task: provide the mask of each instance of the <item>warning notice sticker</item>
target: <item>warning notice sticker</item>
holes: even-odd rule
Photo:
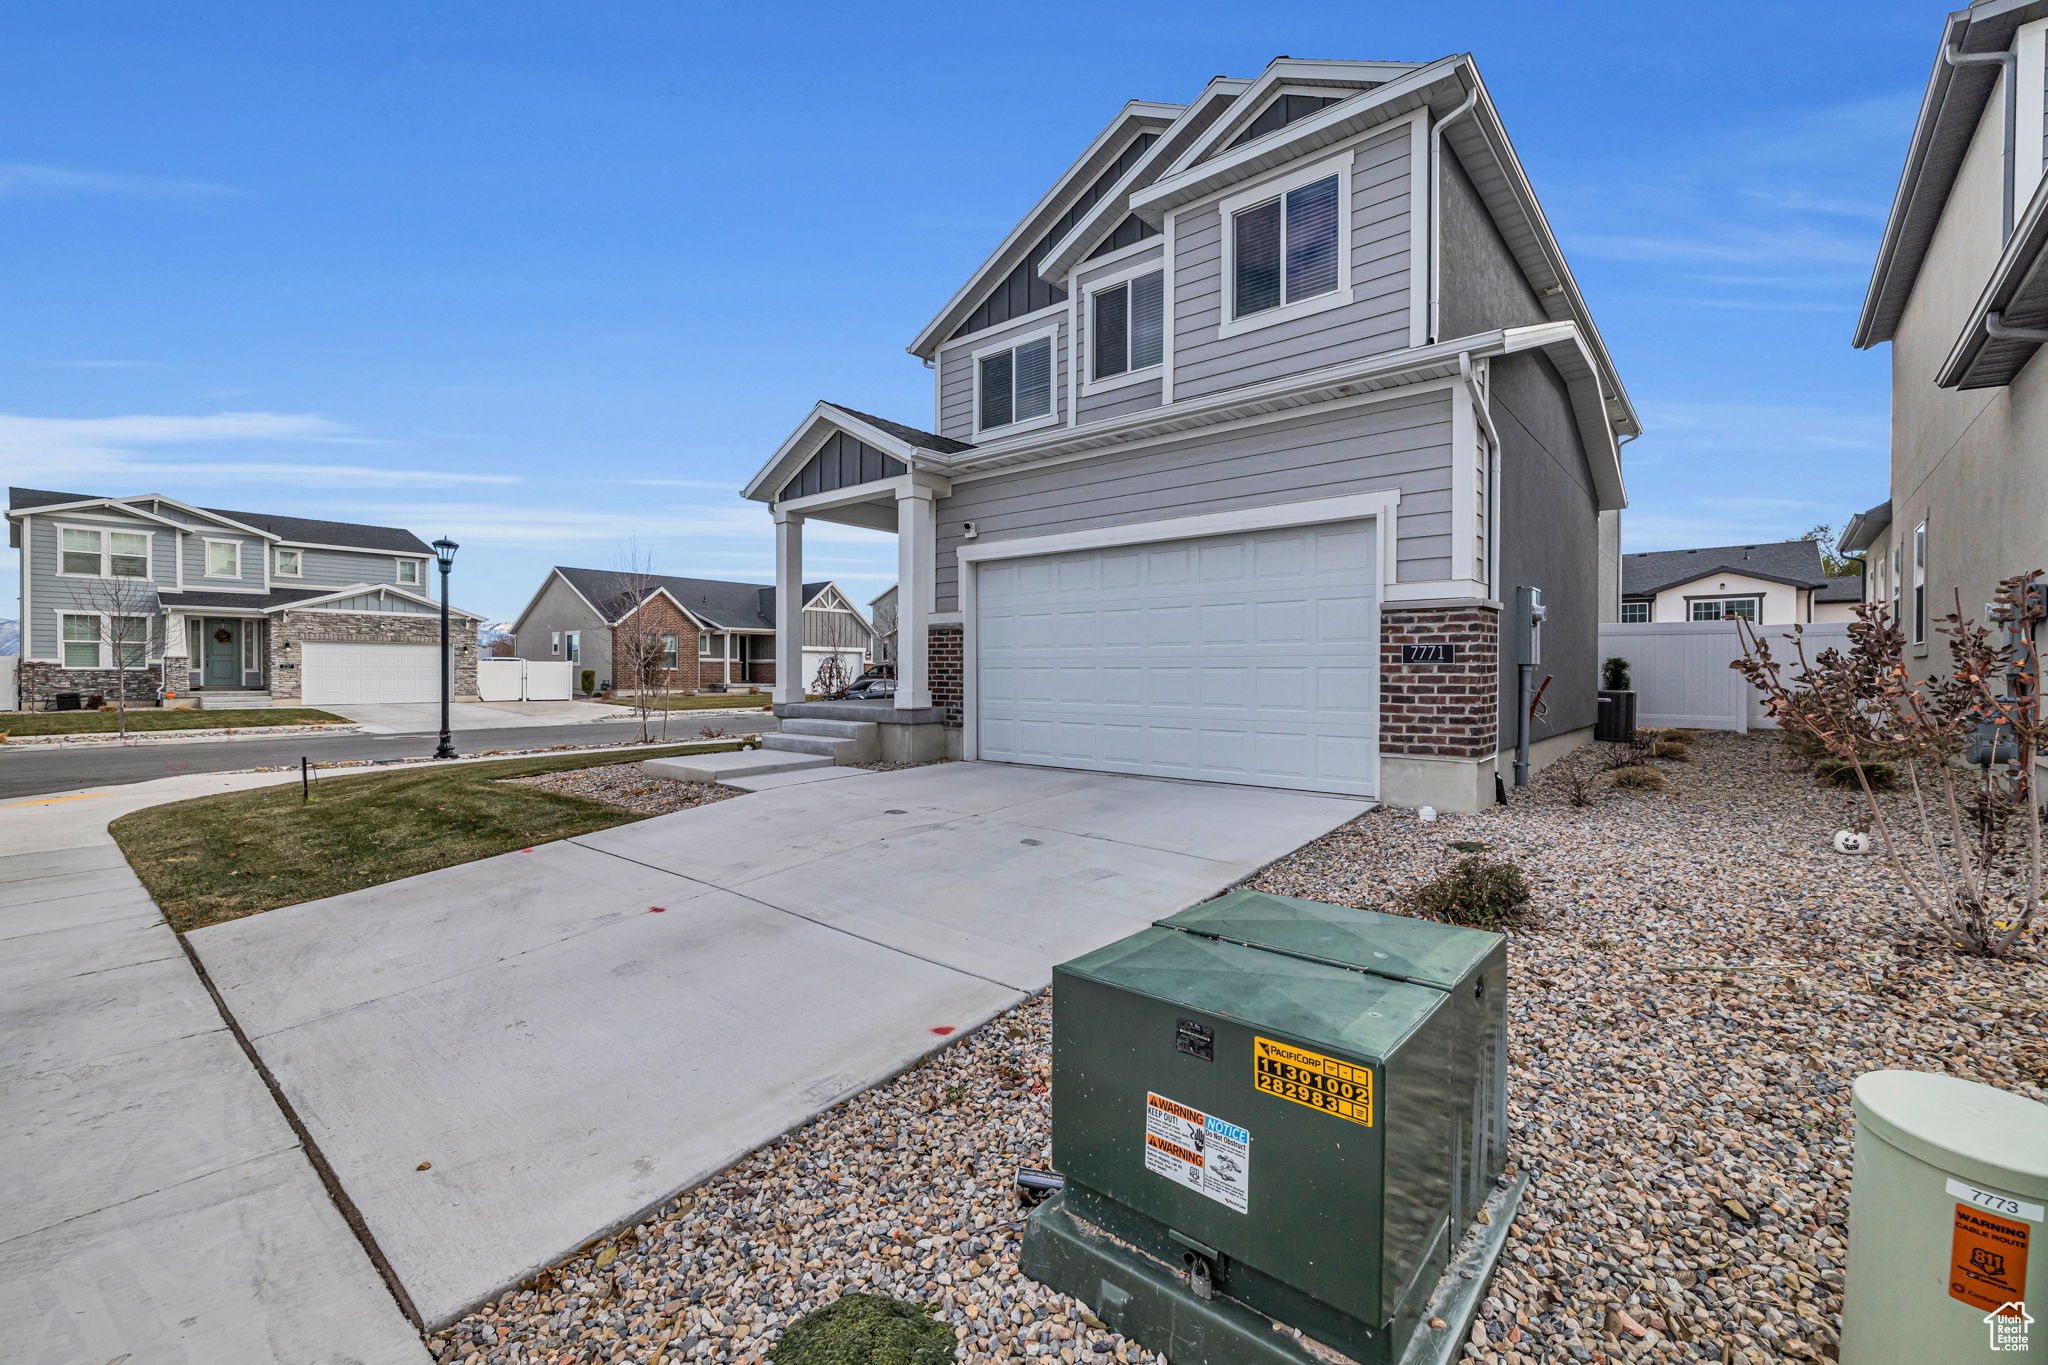
[[[1145,1169],[1183,1185],[1244,1214],[1248,1209],[1251,1134],[1243,1128],[1156,1094],[1148,1093],[1145,1116]]]
[[[1367,1068],[1261,1037],[1254,1037],[1254,1088],[1368,1127],[1373,1126],[1373,1099],[1372,1072]]]
[[[1981,1309],[1994,1310],[2007,1303],[2024,1298],[2029,1246],[2029,1229],[2025,1223],[2004,1218],[1958,1203],[1955,1207],[1949,1294],[1952,1298]]]

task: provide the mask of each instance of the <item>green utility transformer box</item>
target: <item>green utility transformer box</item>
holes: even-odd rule
[[[1506,942],[1499,934],[1242,890],[1171,917],[1054,970],[1053,1160],[1064,1189],[1034,1212],[1022,1251],[1025,1273],[1088,1303],[1109,1326],[1182,1365],[1329,1361],[1332,1352],[1367,1365],[1402,1365],[1456,1354],[1504,1239],[1521,1183],[1506,1181]]]

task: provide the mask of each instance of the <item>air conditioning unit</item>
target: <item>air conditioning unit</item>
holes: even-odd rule
[[[1025,1273],[1086,1302],[1107,1325],[1182,1365],[1331,1365],[1331,1353],[1368,1365],[1452,1359],[1460,1349],[1520,1198],[1521,1180],[1506,1181],[1506,941],[1499,934],[1243,890],[1178,914],[1054,970],[1053,1161],[1065,1184],[1034,1212],[1022,1249]]]

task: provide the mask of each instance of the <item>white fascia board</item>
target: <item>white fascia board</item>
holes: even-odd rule
[[[1621,469],[1619,444],[1602,390],[1602,373],[1577,324],[1569,320],[1504,330],[1503,354],[1541,349],[1564,377],[1599,498],[1599,510],[1621,510],[1628,504]]]
[[[1035,268],[1043,281],[1060,286],[1069,272],[1081,267],[1089,250],[1129,212],[1130,194],[1150,181],[1234,99],[1252,84],[1247,80],[1216,77],[1181,114],[1107,195],[1083,215],[1070,232],[1043,255]]]
[[[1077,185],[1083,187],[1135,131],[1148,127],[1167,128],[1183,107],[1132,100],[1126,104],[956,292],[906,349],[923,359],[929,359],[984,287],[996,276],[1010,269],[1028,244],[1030,234],[1049,211],[1064,201]]]
[[[818,592],[805,602],[806,608],[829,592],[836,594],[844,605],[845,612],[853,615],[872,636],[874,628],[868,618],[843,591],[839,589],[834,581],[826,580]]]
[[[96,498],[70,503],[44,505],[21,509],[9,509],[6,514],[8,520],[21,520],[31,515],[66,514],[98,509],[113,510],[178,531],[189,531],[194,529],[172,519],[127,504],[124,500],[115,498]]]
[[[773,493],[821,447],[832,430],[839,430],[911,467],[917,463],[920,454],[938,455],[884,432],[831,403],[820,401],[742,490],[743,498],[766,502],[773,501]]]
[[[206,518],[220,525],[232,528],[268,541],[277,542],[282,538],[273,533],[263,531],[216,512],[191,505],[165,495],[150,494],[109,500],[123,505],[138,501],[153,501],[169,504],[193,515]],[[151,515],[136,510],[140,515]],[[184,527],[189,531],[196,528]]]
[[[685,606],[664,586],[656,586],[636,603],[633,608],[622,614],[617,621],[606,623],[613,626],[622,624],[640,611],[656,596],[666,597],[677,610],[700,630],[719,627],[717,623],[700,616]]]
[[[1270,96],[1286,85],[1317,86],[1340,92],[1370,93],[1359,89],[1363,85],[1386,85],[1422,68],[1418,63],[1324,61],[1281,58],[1275,59],[1261,75],[1246,85],[1234,107],[1208,129],[1167,167],[1161,177],[1172,176],[1191,167],[1216,148],[1227,146],[1270,101]]]

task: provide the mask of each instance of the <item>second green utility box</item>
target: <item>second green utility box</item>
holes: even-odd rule
[[[1188,1340],[1146,1340],[1170,1328],[1154,1309],[1117,1302],[1135,1291],[1094,1270],[1093,1256],[1137,1256],[1176,1269],[1191,1294],[1242,1305],[1367,1365],[1399,1362],[1478,1208],[1493,1193],[1506,1161],[1506,946],[1501,935],[1243,890],[1183,912],[1054,970],[1053,1162],[1066,1184],[1026,1238],[1025,1267],[1176,1361],[1204,1354]],[[1090,1241],[1055,1229],[1087,1228]],[[1241,1358],[1242,1346],[1207,1353]]]

